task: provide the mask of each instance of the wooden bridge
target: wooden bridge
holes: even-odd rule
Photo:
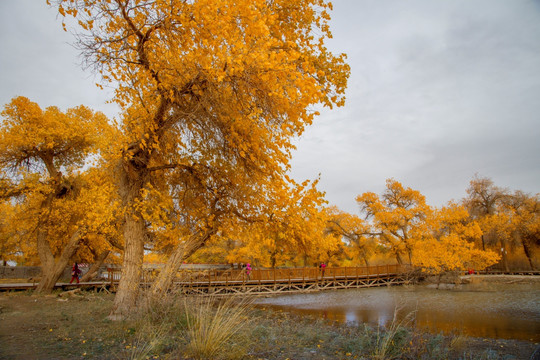
[[[407,265],[380,265],[382,266],[344,267],[327,268],[323,270],[315,268],[261,269],[253,269],[248,275],[245,270],[228,269],[230,270],[179,271],[174,282],[174,289],[186,295],[200,295],[204,294],[221,295],[244,294],[273,294],[293,292],[308,292],[333,289],[346,289],[403,284],[408,282],[411,268]],[[120,269],[108,269],[111,288],[115,286],[120,278]],[[157,274],[155,271],[145,271],[141,283],[146,286],[150,285]]]
[[[174,289],[186,295],[207,294],[223,295],[242,294],[273,294],[297,292],[306,292],[335,289],[345,289],[404,284],[412,280],[412,268],[408,265],[382,265],[376,266],[326,268],[324,273],[319,268],[253,269],[249,275],[243,270],[232,269],[222,270],[178,270],[174,283]],[[55,288],[66,290],[77,288],[116,289],[121,275],[121,268],[109,268],[104,281],[96,281],[77,284],[57,283]],[[0,283],[0,291],[21,290],[30,290],[37,288],[37,283]],[[157,270],[145,269],[141,281],[141,287],[149,287],[157,275]],[[540,271],[511,271],[511,275],[540,275]],[[501,271],[488,270],[475,273],[479,274],[509,274]]]

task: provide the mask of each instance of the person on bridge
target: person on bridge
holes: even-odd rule
[[[321,273],[321,279],[324,278],[326,265],[323,261],[320,265]]]
[[[250,280],[251,267],[250,263],[247,263],[246,266],[246,271],[247,279]]]
[[[71,285],[75,279],[78,285],[79,282],[79,275],[81,274],[81,270],[79,268],[77,263],[75,262],[72,268],[72,274],[71,272],[72,277],[70,283]]]

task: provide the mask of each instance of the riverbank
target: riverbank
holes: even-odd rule
[[[510,284],[514,284],[518,283],[523,284],[540,284],[540,276],[522,275],[484,275],[472,274],[472,275],[459,276],[460,281],[465,284],[470,283],[475,283],[486,282],[491,283]]]
[[[62,292],[49,296],[36,296],[28,292],[0,294],[0,359],[194,359],[197,355],[190,341],[193,333],[189,328],[188,313],[190,308],[183,299],[151,307],[150,311],[143,311],[133,321],[111,322],[106,317],[112,305],[113,295],[81,292],[67,297]],[[301,316],[259,307],[250,307],[248,311],[241,314],[241,322],[230,339],[210,358],[230,359],[374,359],[393,356],[403,359],[528,359],[538,345],[527,341],[472,338],[459,335],[445,336],[425,333],[403,327],[398,322],[388,326],[386,331],[364,325],[354,326],[309,316]]]
[[[443,275],[440,279],[438,276],[431,276],[423,279],[421,283],[431,288],[448,289],[452,289],[464,284],[479,284],[483,283],[502,284],[540,284],[540,276],[522,275],[482,275],[478,274],[464,275],[453,273]]]

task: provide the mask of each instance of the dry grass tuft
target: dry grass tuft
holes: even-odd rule
[[[226,299],[218,299],[214,297],[197,297],[199,298],[185,300],[185,310],[187,325],[187,350],[188,354],[196,359],[216,359],[218,354],[222,352],[228,342],[235,336],[240,334],[242,329],[248,325],[251,318],[248,315],[251,308],[251,300],[240,300],[234,297],[230,297]]]
[[[380,327],[377,329],[376,338],[376,345],[373,354],[373,359],[380,360],[390,359],[394,358],[395,352],[399,352],[402,344],[401,343],[403,339],[398,339],[402,333],[407,333],[409,332],[405,329],[411,326],[415,319],[416,311],[413,311],[407,314],[402,320],[398,320],[401,309],[399,306],[396,306],[391,323],[382,331]]]

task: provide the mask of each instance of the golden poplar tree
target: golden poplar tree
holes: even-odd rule
[[[351,262],[356,265],[362,263],[366,266],[369,266],[369,259],[375,254],[377,243],[376,238],[378,234],[372,232],[368,223],[356,215],[344,212],[335,207],[332,207],[327,210],[327,231],[345,240],[347,252]]]
[[[403,256],[407,256],[408,263],[412,263],[412,253],[416,242],[422,239],[425,235],[427,230],[425,220],[433,210],[425,203],[425,197],[418,191],[408,188],[404,188],[402,184],[393,179],[386,180],[386,189],[380,197],[376,194],[371,192],[367,192],[357,197],[356,199],[362,211],[370,222],[371,228],[370,233],[377,234],[380,242],[392,252],[399,264],[404,263]]]
[[[498,254],[490,250],[483,250],[477,247],[477,241],[482,235],[482,231],[478,223],[471,218],[467,210],[462,206],[450,202],[447,206],[434,210],[426,220],[429,230],[421,240],[414,244],[412,265],[422,268],[425,273],[441,275],[447,272],[469,269],[482,270],[500,260]]]
[[[109,200],[108,184],[95,168],[82,173],[83,166],[90,166],[88,162],[93,155],[96,159],[99,150],[104,148],[111,134],[107,119],[104,115],[81,106],[63,112],[54,106],[43,110],[35,103],[24,97],[15,97],[4,109],[2,113],[3,121],[0,127],[0,170],[2,177],[2,187],[0,197],[17,203],[18,212],[21,216],[18,237],[21,247],[25,236],[32,238],[29,242],[34,244],[42,270],[42,278],[37,288],[37,292],[50,292],[58,279],[76,252],[82,239],[89,233],[105,226],[107,220],[106,215],[112,207]]]
[[[526,257],[531,270],[536,270],[535,258],[540,246],[540,194],[533,195],[527,194],[521,191],[516,191],[505,196],[501,204],[500,212],[504,213],[505,226],[502,226],[509,243],[518,249],[521,247]]]
[[[376,236],[380,244],[396,256],[396,260],[401,264],[403,255],[407,255],[410,265],[422,268],[425,272],[440,275],[448,271],[461,270],[468,268],[482,269],[495,263],[499,258],[497,254],[489,250],[483,250],[476,246],[483,234],[481,227],[477,222],[473,220],[465,207],[452,203],[440,209],[433,208],[427,205],[424,196],[418,191],[403,187],[399,182],[389,178],[386,184],[386,189],[381,197],[373,193],[365,193],[356,198],[369,222],[368,233]]]
[[[258,188],[262,189],[275,178],[281,177],[287,169],[292,146],[290,138],[303,132],[305,126],[311,124],[317,113],[309,108],[317,103],[329,106],[342,105],[349,68],[344,61],[344,55],[335,56],[325,48],[325,40],[331,36],[328,24],[330,4],[323,0],[292,1],[288,0],[267,1],[261,0],[184,1],[180,0],[145,2],[133,0],[57,0],[59,14],[76,17],[81,28],[80,45],[89,63],[94,65],[104,78],[117,86],[114,100],[124,109],[122,128],[124,144],[117,158],[118,185],[124,211],[123,232],[125,240],[124,267],[111,318],[121,318],[129,314],[136,304],[147,226],[144,217],[146,203],[145,189],[159,177],[165,177],[172,172],[182,172],[188,183],[199,181],[202,187],[207,181],[237,177],[261,184]],[[212,229],[212,213],[219,210],[219,204],[203,201],[215,207],[201,212],[209,214],[208,224],[201,230],[194,229],[190,249],[203,245]],[[180,249],[174,253],[181,259],[187,251]],[[176,260],[171,263],[171,270],[178,264]]]
[[[539,217],[539,195],[534,196],[518,191],[512,193],[508,190],[496,186],[491,179],[476,176],[470,182],[467,192],[468,196],[463,201],[464,205],[468,208],[473,217],[477,220],[483,231],[481,241],[483,249],[492,249],[501,255],[501,266],[504,271],[510,271],[509,255],[522,248],[530,267],[535,269],[534,255],[540,245],[540,235],[538,231]]]

